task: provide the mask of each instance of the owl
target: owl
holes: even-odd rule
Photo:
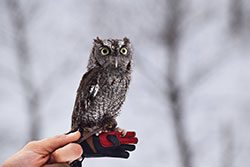
[[[132,55],[132,50],[130,40],[126,37],[122,39],[106,39],[102,40],[97,37],[94,41],[87,68],[87,72],[83,76],[80,83],[77,93],[72,115],[72,120],[71,131],[79,130],[83,136],[86,133],[91,132],[98,128],[104,131],[113,130],[117,127],[116,117],[119,115],[121,107],[125,100],[127,91],[130,83],[131,77]]]

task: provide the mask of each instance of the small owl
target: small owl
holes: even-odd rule
[[[72,116],[72,122],[71,131],[81,130],[79,131],[83,134],[84,133],[90,132],[97,128],[101,128],[103,132],[104,131],[109,130],[113,130],[117,127],[116,117],[119,115],[121,107],[125,100],[127,91],[130,83],[131,77],[132,53],[131,44],[128,38],[118,39],[106,39],[102,40],[97,37],[94,41],[94,43],[87,68],[87,72],[83,76],[78,89]]]

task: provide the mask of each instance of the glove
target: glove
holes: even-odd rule
[[[135,144],[139,141],[138,140],[135,136],[135,132],[127,132],[125,136],[122,136],[121,132],[115,131],[111,132],[104,132],[102,133],[98,136],[93,136],[81,143],[81,145],[84,151],[83,156],[84,157],[111,157],[124,158],[128,158],[129,156],[129,152],[127,151],[134,151],[136,146],[131,144]]]
[[[129,153],[128,151],[134,151],[136,147],[135,146],[135,145],[138,141],[139,140],[135,137],[136,133],[131,131],[127,132],[125,136],[122,136],[122,133],[117,131],[114,131],[110,132],[103,132],[97,136],[94,135],[90,137],[81,143],[79,144],[81,145],[83,149],[83,153],[82,158],[99,157],[109,157],[124,158],[128,158],[130,154]],[[71,166],[81,166],[81,161],[83,160],[76,160],[71,163]]]

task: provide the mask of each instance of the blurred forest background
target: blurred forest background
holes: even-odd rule
[[[117,166],[124,167],[133,166],[164,167],[249,167],[250,163],[250,27],[250,0],[244,0],[132,0],[91,0],[87,1],[79,0],[45,0],[41,1],[27,0],[0,0],[0,151],[0,163],[19,149],[30,140],[48,137],[67,132],[70,128],[71,115],[76,91],[82,75],[85,71],[93,40],[97,35],[101,38],[118,38],[129,37],[134,47],[134,67],[131,87],[121,115],[118,120],[120,127],[136,131],[140,140],[135,151],[128,160],[102,158],[85,160],[85,166]]]

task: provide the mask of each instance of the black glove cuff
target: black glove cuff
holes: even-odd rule
[[[83,157],[91,157],[91,155],[95,154],[92,149],[91,149],[89,145],[86,141],[85,139],[85,141],[81,143],[81,145],[83,149]]]

